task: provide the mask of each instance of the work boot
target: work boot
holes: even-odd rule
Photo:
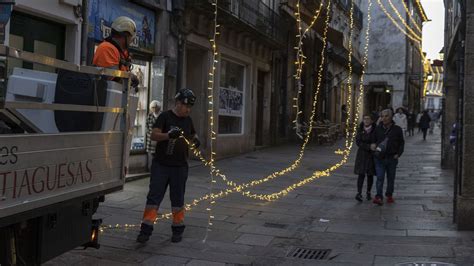
[[[136,241],[142,244],[146,243],[149,240],[150,236],[151,235],[148,235],[142,232],[141,231],[137,237]]]
[[[147,242],[149,239],[153,230],[153,226],[142,223],[141,225],[141,229],[139,234],[137,237],[136,241],[143,244]]]
[[[172,226],[172,235],[171,242],[176,243],[180,242],[182,241],[182,237],[185,227],[184,225],[179,225],[181,226]]]

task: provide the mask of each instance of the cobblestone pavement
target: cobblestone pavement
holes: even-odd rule
[[[304,187],[297,189],[284,198],[274,202],[261,202],[235,194],[219,200],[213,208],[215,219],[207,241],[203,243],[208,217],[205,204],[187,213],[186,220],[187,226],[183,241],[177,244],[170,243],[170,220],[159,221],[151,240],[145,245],[136,244],[137,229],[119,230],[106,230],[100,237],[101,249],[73,250],[51,261],[48,265],[219,265],[231,264],[284,265],[392,265],[403,262],[426,261],[448,262],[460,265],[474,265],[474,232],[457,232],[452,222],[453,173],[440,169],[440,139],[438,131],[424,143],[420,134],[407,138],[406,153],[401,157],[396,180],[395,204],[379,207],[369,202],[357,203],[354,198],[356,191],[356,177],[353,173],[353,157],[349,163],[328,177],[324,177]],[[297,148],[294,144],[266,149],[219,161],[218,165],[233,180],[241,182],[270,173],[287,165],[297,155]],[[99,209],[97,216],[104,219],[104,224],[139,224],[148,188],[148,178],[126,184],[124,191],[109,195]],[[255,188],[251,191],[268,193],[278,191],[317,170],[329,166],[342,157],[333,151],[343,145],[342,141],[334,146],[310,146],[302,166],[292,174],[278,178]],[[186,196],[187,202],[208,192],[209,177],[208,170],[201,166],[191,167]],[[302,248],[331,250],[325,260],[313,260],[287,257],[297,247]],[[163,203],[162,213],[169,211],[170,202],[166,199]],[[220,188],[226,187],[219,183]]]

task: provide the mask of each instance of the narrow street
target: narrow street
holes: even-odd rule
[[[218,200],[212,209],[215,218],[207,240],[203,244],[208,218],[206,203],[186,213],[186,226],[183,242],[176,244],[170,242],[170,220],[160,220],[150,241],[145,246],[134,242],[139,229],[106,229],[100,237],[101,248],[83,250],[79,248],[50,261],[46,265],[221,265],[229,264],[280,265],[393,265],[404,262],[423,262],[431,261],[455,263],[459,265],[471,265],[474,260],[474,233],[457,231],[453,222],[453,172],[440,169],[440,129],[436,128],[435,135],[430,135],[425,143],[420,134],[406,138],[407,143],[397,171],[394,204],[379,207],[368,201],[361,203],[355,202],[356,186],[356,177],[353,173],[354,154],[350,162],[330,176],[322,178],[292,192],[286,197],[274,202],[261,202],[236,194]],[[297,153],[297,146],[286,145],[262,150],[219,161],[218,166],[233,180],[244,182],[270,173],[287,165]],[[124,191],[106,196],[106,202],[99,207],[98,215],[104,220],[104,224],[140,224],[149,182],[147,178],[127,183]],[[302,166],[288,176],[283,176],[255,188],[254,192],[268,193],[278,191],[303,177],[309,176],[314,170],[323,169],[342,157],[333,152],[345,143],[340,140],[336,146],[323,146],[311,145]],[[190,169],[186,198],[188,202],[207,193],[209,184],[208,170],[202,166],[195,166]],[[295,247],[331,250],[324,260],[312,260],[287,257]],[[166,196],[160,212],[168,212],[171,206]],[[218,189],[223,187],[222,182],[218,182]]]

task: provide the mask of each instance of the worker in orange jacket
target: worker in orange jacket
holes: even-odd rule
[[[111,26],[112,29],[111,36],[107,37],[97,48],[93,60],[93,65],[100,67],[102,67],[124,71],[130,72],[132,69],[132,62],[129,51],[129,47],[130,45],[136,37],[137,28],[135,22],[131,19],[122,15],[114,20]],[[132,87],[137,87],[139,82],[135,75],[131,74],[132,83]],[[113,79],[116,81],[121,81],[118,79]]]

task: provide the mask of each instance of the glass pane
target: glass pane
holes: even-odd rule
[[[221,60],[220,82],[219,95],[219,134],[242,134],[242,127],[244,104],[244,94],[245,66],[241,65],[225,60]]]
[[[56,55],[57,48],[56,45],[49,43],[36,40],[34,42],[34,53],[36,53],[50,57],[55,58],[57,58]],[[42,65],[38,64],[34,64],[33,69],[35,70],[54,73],[55,72],[55,68]]]
[[[10,34],[10,37],[9,44],[11,47],[23,50],[24,39],[23,36],[13,35],[15,34]],[[8,74],[12,74],[13,70],[13,68],[17,67],[21,68],[23,65],[22,60],[17,59],[13,58],[8,58]]]
[[[219,129],[218,133],[221,134],[238,134],[242,133],[242,118],[238,117],[226,116],[219,116]]]
[[[243,91],[244,73],[244,66],[237,64],[225,60],[221,60],[221,71],[220,86],[225,88],[234,89],[238,90]]]
[[[148,98],[149,84],[150,66],[150,62],[146,61],[137,60],[133,60],[133,66],[132,71],[137,77],[139,81],[138,92],[137,90],[136,96],[138,96],[138,100],[137,111],[133,127],[132,145],[131,150],[145,150],[146,123],[148,108]]]

